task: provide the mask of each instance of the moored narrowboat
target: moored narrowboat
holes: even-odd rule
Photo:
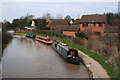
[[[78,64],[76,65],[81,64],[79,63],[83,60],[79,57],[78,53],[78,50],[75,49],[70,47],[63,43],[59,41],[53,41],[52,46],[65,60],[69,63],[76,64]]]
[[[26,37],[33,38],[35,38],[37,36],[33,34],[26,34]]]
[[[49,45],[53,45],[52,44],[51,38],[44,37],[42,36],[36,35],[35,40],[40,41],[38,42],[42,42]]]

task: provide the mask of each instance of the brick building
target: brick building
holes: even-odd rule
[[[97,36],[96,37],[99,35],[104,36],[104,29],[107,25],[107,19],[106,15],[83,15],[79,23],[80,23],[80,31],[82,31],[91,30],[93,34]],[[94,37],[95,37],[96,36],[94,36]]]
[[[48,19],[45,21],[49,24],[45,27],[50,27],[50,30],[54,30],[59,26],[64,26],[62,25],[66,26],[69,25],[69,21],[71,20],[63,19]]]
[[[63,31],[61,32],[65,35],[71,36],[75,36],[75,33],[80,30],[80,29],[79,25],[70,25],[66,26],[59,26],[58,30]]]

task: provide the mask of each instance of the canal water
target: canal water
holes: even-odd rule
[[[3,78],[88,78],[89,76],[87,70],[84,65],[77,65],[69,64],[63,60],[63,58],[55,51],[54,50],[50,45],[48,45],[38,42],[35,40],[28,38],[27,38],[24,36],[22,36],[14,35],[14,37],[13,39],[4,51],[4,53],[2,63],[2,68]]]

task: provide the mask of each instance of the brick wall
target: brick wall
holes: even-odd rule
[[[73,31],[63,31],[63,34],[71,36],[75,36],[75,33],[77,32]]]
[[[87,29],[92,29],[90,30],[94,33],[95,32],[101,32],[101,36],[104,36],[104,29],[105,25],[104,23],[102,27],[100,27],[99,24],[96,24],[95,28],[94,25],[95,24],[88,24],[88,27],[85,26],[84,28],[82,23],[81,25],[80,23],[80,31],[85,31]]]

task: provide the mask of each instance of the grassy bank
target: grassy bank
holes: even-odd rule
[[[108,75],[112,78],[117,78],[118,76],[118,72],[115,67],[113,63],[111,63],[105,62],[104,58],[100,57],[97,53],[92,52],[89,50],[88,50],[81,46],[72,42],[65,40],[62,38],[58,37],[50,36],[52,39],[53,40],[59,40],[65,43],[69,46],[73,47],[83,52],[95,60],[101,64],[104,69],[106,69]],[[19,33],[30,34],[27,32],[17,32]],[[39,35],[41,35],[40,33]],[[38,34],[37,33],[37,35],[38,35]],[[43,34],[43,36],[44,36],[44,35]]]

